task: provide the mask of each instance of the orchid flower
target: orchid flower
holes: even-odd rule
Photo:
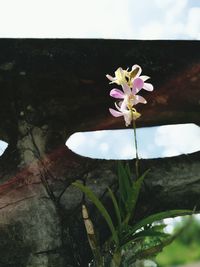
[[[133,65],[132,68],[133,69],[129,72],[128,73],[129,80],[128,83],[132,89],[133,94],[136,94],[142,89],[149,91],[153,91],[153,85],[149,83],[144,82],[150,78],[151,77],[144,75],[139,76],[142,72],[142,70],[140,66],[138,65]]]
[[[126,126],[130,125],[131,121],[136,119],[140,117],[140,113],[139,113],[133,108],[136,104],[141,103],[146,104],[147,102],[144,97],[137,94],[142,88],[148,91],[153,91],[153,85],[145,82],[151,77],[145,75],[141,75],[142,71],[141,67],[138,65],[133,65],[131,71],[123,70],[120,66],[115,72],[115,78],[107,74],[106,76],[111,82],[109,83],[115,83],[122,86],[122,90],[115,88],[110,91],[110,96],[117,99],[122,100],[117,104],[115,103],[116,110],[111,108],[109,110],[114,117],[118,117],[123,116],[126,124]]]
[[[135,120],[141,116],[141,114],[136,111],[137,110],[132,107],[130,108],[132,109],[127,109],[125,102],[123,102],[122,101],[121,106],[118,106],[115,102],[115,106],[117,110],[110,108],[109,109],[110,113],[115,117],[119,117],[123,116],[124,118],[126,127],[130,125],[133,119],[134,120]]]
[[[122,85],[127,83],[127,74],[128,74],[126,70],[123,70],[121,67],[119,68],[115,71],[115,77],[110,76],[112,75],[107,74],[106,76],[111,82],[109,83],[115,83],[119,85]]]
[[[133,89],[133,91],[134,95],[140,91],[142,89],[144,89],[148,91],[153,91],[153,85],[149,83],[146,83],[146,79],[147,80],[151,77],[144,75],[139,76],[142,72],[142,70],[140,66],[138,65],[133,65],[131,71],[125,70],[124,71],[121,67],[116,70],[115,73],[115,77],[110,76],[112,75],[107,74],[106,76],[111,82],[109,83],[115,83],[122,86],[126,84]]]
[[[127,84],[123,84],[122,87],[123,91],[115,88],[110,91],[110,96],[117,99],[124,99],[124,100],[127,104],[127,106],[131,106],[131,107],[139,103],[141,103],[146,104],[147,102],[144,97],[135,94],[135,90],[130,88]]]

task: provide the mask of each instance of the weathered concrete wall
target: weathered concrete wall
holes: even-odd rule
[[[77,179],[83,180],[106,200],[105,192],[107,184],[115,188],[116,178],[116,163],[112,161],[103,161],[84,158],[74,154],[65,147],[65,141],[73,132],[86,130],[124,128],[123,121],[112,118],[107,111],[112,104],[109,94],[110,87],[105,77],[106,73],[112,73],[118,66],[127,67],[137,63],[143,66],[144,72],[149,74],[155,87],[154,92],[145,96],[149,102],[146,106],[137,107],[142,114],[137,126],[158,125],[172,123],[194,122],[199,125],[200,103],[200,63],[199,42],[171,41],[127,41],[95,40],[0,40],[0,86],[1,90],[0,109],[0,138],[10,144],[0,161],[0,261],[0,267],[40,267],[87,266],[90,256],[87,240],[80,215],[80,204],[83,196],[79,191],[71,186],[71,182]],[[166,159],[148,160],[140,162],[142,170],[151,167],[151,171],[145,183],[140,201],[141,205],[137,213],[137,218],[153,212],[171,208],[192,208],[195,204],[199,209],[199,180],[199,152],[194,154]],[[92,217],[97,227],[107,230],[93,207],[90,205]]]

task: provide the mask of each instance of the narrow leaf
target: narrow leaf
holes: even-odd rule
[[[142,231],[138,233],[137,233],[134,235],[128,236],[127,235],[126,240],[122,240],[121,243],[122,244],[121,249],[126,249],[126,247],[127,247],[131,244],[137,242],[135,241],[143,240],[147,237],[155,238],[153,237],[159,238],[163,238],[161,239],[165,238],[170,237],[170,234],[159,232],[148,230],[144,231]]]
[[[121,162],[119,162],[118,167],[118,172],[119,188],[120,196],[124,204],[127,202],[129,192],[130,192],[131,187],[130,178],[127,173],[125,168],[123,166]]]
[[[190,222],[189,222],[176,233],[168,238],[164,239],[165,240],[160,241],[160,244],[153,246],[144,250],[139,251],[136,255],[136,258],[139,259],[148,258],[154,256],[155,256],[160,252],[162,251],[164,247],[172,243],[186,228]]]
[[[101,202],[92,191],[91,189],[78,182],[73,182],[75,183],[71,183],[75,186],[78,187],[81,191],[85,193],[88,198],[90,199],[100,212],[102,216],[103,216],[107,223],[109,227],[112,234],[113,239],[117,245],[119,242],[118,237],[115,229],[111,218],[109,214],[104,206]]]
[[[153,256],[155,256],[160,252],[161,252],[164,247],[172,243],[184,230],[188,227],[192,220],[192,216],[191,216],[185,225],[178,231],[174,234],[167,238],[165,238],[159,241],[159,244],[154,245],[149,247],[150,248],[143,249],[143,248],[134,255],[134,259],[140,259],[149,258]]]
[[[160,237],[166,237],[170,236],[169,234],[162,232],[154,231],[150,229],[148,230],[142,231],[138,233],[137,233],[131,237],[133,238],[132,239],[141,238],[150,237],[148,236],[155,237],[153,236]]]
[[[118,222],[118,225],[120,228],[121,224],[121,216],[118,204],[116,199],[111,189],[109,188],[108,187],[108,192],[112,200],[114,208],[115,208],[115,211]]]
[[[125,165],[125,169],[126,171],[128,176],[131,177],[132,174],[131,173],[130,167],[128,163]]]
[[[139,222],[132,228],[132,232],[134,233],[137,230],[147,225],[148,224],[152,224],[153,222],[162,220],[166,218],[169,218],[178,216],[189,215],[193,213],[193,211],[191,210],[168,210],[170,211],[166,211],[154,214],[147,217],[143,219]]]
[[[139,196],[140,191],[142,184],[143,181],[145,177],[150,170],[151,169],[149,169],[145,171],[143,175],[138,178],[133,184],[131,190],[129,194],[127,204],[126,202],[127,210],[127,216],[125,221],[128,222],[131,217],[132,216]]]

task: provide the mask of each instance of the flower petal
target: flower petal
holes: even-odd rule
[[[137,78],[135,78],[133,82],[133,88],[138,88],[136,89],[141,90],[143,88],[144,84],[143,80],[139,77]]]
[[[122,68],[120,66],[115,72],[115,76],[116,78],[120,78],[124,76],[124,72]]]
[[[134,102],[133,100],[133,105],[135,105],[139,103],[141,103],[146,104],[147,102],[145,98],[139,95],[135,95]]]
[[[116,78],[111,76],[112,75],[107,74],[106,76],[109,80],[113,82],[114,80],[115,82]]]
[[[132,121],[131,116],[127,115],[125,117],[124,115],[125,125],[127,128],[131,123],[131,119]]]
[[[150,79],[150,77],[145,75],[141,75],[140,77],[144,82],[149,79]]]
[[[112,89],[110,92],[110,96],[115,98],[122,99],[124,98],[124,94],[121,90],[114,88],[116,89]]]
[[[118,104],[121,109],[121,106],[124,101],[123,99],[123,101],[119,101]]]
[[[126,95],[130,95],[131,94],[131,90],[129,86],[125,83],[123,85],[122,83],[122,88],[124,92]]]
[[[130,110],[125,110],[127,111],[123,113],[124,118],[126,127],[130,125],[132,120],[132,111]]]
[[[134,88],[133,86],[132,90],[132,94],[135,95],[140,91],[140,89],[139,91],[136,87]]]
[[[124,99],[124,100],[119,102],[120,110],[122,112],[126,111],[129,103],[131,101],[128,101],[128,97],[126,95]],[[116,108],[118,108],[117,105],[116,106],[115,104]]]
[[[143,89],[144,89],[148,91],[153,91],[153,89],[154,89],[152,84],[148,83],[144,83]]]
[[[140,66],[136,64],[132,66],[132,68],[131,72],[135,74],[135,77],[130,77],[133,78],[139,77],[142,72],[142,70]]]
[[[121,107],[122,106],[119,107],[116,103],[115,101],[114,105],[115,104],[116,109],[120,111],[121,112],[122,112]],[[122,103],[124,102],[123,100]]]
[[[111,108],[109,108],[109,110],[112,116],[117,117],[123,116],[123,114],[122,113]]]
[[[125,82],[126,84],[126,77],[125,79],[126,75],[126,71],[124,70],[120,67],[121,68],[119,68],[115,71],[116,83],[120,85],[124,84]]]

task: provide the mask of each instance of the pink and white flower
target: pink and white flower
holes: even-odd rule
[[[117,99],[122,99],[126,102],[127,106],[131,106],[131,107],[139,103],[141,103],[146,104],[147,102],[144,97],[135,94],[135,90],[130,88],[127,84],[123,84],[122,87],[123,91],[115,88],[110,91],[110,96]]]
[[[109,83],[115,83],[122,86],[122,90],[115,88],[110,91],[110,96],[120,100],[117,106],[116,102],[115,104],[116,110],[111,108],[109,110],[111,114],[115,117],[119,117],[123,116],[125,121],[126,126],[130,125],[131,121],[135,120],[142,115],[136,111],[137,110],[132,107],[139,103],[147,104],[147,102],[144,97],[137,94],[141,89],[149,91],[153,91],[153,85],[146,82],[150,77],[145,75],[141,75],[142,71],[141,67],[138,65],[133,65],[131,71],[123,70],[120,66],[115,72],[115,78],[107,74],[106,76],[111,82]]]
[[[149,91],[153,91],[153,85],[150,83],[146,83],[146,79],[147,80],[151,77],[144,75],[139,76],[142,72],[142,70],[140,66],[138,65],[134,65],[133,64],[132,69],[129,73],[129,82],[130,86],[132,89],[133,94],[136,94],[142,89]]]
[[[129,109],[126,107],[125,102],[122,102],[120,106],[118,106],[115,102],[115,106],[117,110],[110,108],[109,109],[110,112],[112,116],[116,117],[120,117],[123,116],[124,118],[126,127],[130,125],[133,119],[134,120],[135,120],[141,116],[141,114],[136,111],[137,110],[133,108]]]
[[[125,84],[127,81],[126,76],[127,78],[127,71],[123,70],[121,67],[119,68],[115,71],[115,77],[112,76],[108,74],[106,76],[111,82],[109,83],[115,83],[119,85]]]
[[[115,75],[114,77],[108,74],[106,76],[111,82],[109,83],[115,83],[119,85],[122,85],[127,84],[134,92],[135,95],[137,93],[142,89],[149,91],[153,91],[153,85],[150,83],[145,82],[151,77],[145,75],[141,75],[142,71],[142,69],[139,65],[135,64],[134,66],[133,64],[131,71],[125,70],[124,71],[121,67],[119,68],[115,71]]]

